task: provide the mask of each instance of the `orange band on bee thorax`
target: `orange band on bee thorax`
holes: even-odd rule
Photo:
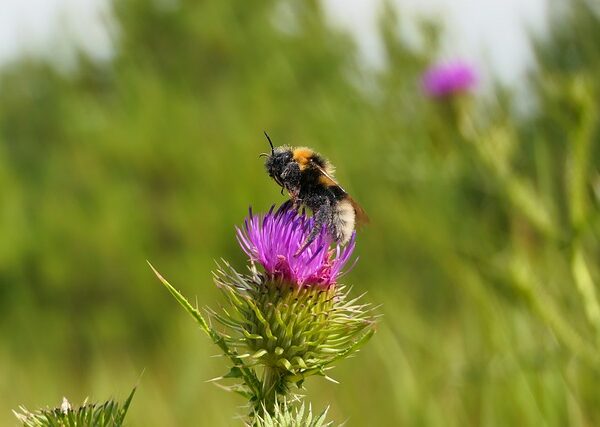
[[[303,147],[293,149],[293,159],[299,164],[301,171],[305,168],[310,161],[314,153],[311,149]]]

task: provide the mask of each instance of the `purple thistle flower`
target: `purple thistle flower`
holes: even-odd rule
[[[274,205],[266,215],[254,216],[251,209],[246,219],[243,228],[236,227],[237,238],[240,245],[251,260],[260,263],[264,268],[270,279],[280,280],[301,286],[306,285],[317,285],[327,288],[336,283],[337,278],[342,274],[342,269],[350,258],[355,246],[355,233],[348,244],[343,248],[338,245],[334,248],[330,249],[332,241],[324,227],[315,240],[301,253],[296,254],[313,227],[314,219],[283,206],[274,213]]]
[[[457,61],[449,63],[433,65],[422,75],[422,85],[425,92],[428,96],[436,98],[447,97],[457,93],[466,92],[474,88],[477,82],[477,77],[475,69],[471,66],[463,62]]]

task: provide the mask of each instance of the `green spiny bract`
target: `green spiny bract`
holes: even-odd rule
[[[327,422],[326,419],[328,408],[319,414],[314,416],[311,406],[306,411],[304,403],[300,407],[294,410],[284,402],[282,405],[277,405],[273,414],[270,414],[266,411],[254,419],[252,424],[247,424],[248,427],[331,427],[334,422]]]
[[[101,404],[90,403],[84,402],[80,407],[73,409],[65,397],[61,406],[56,408],[49,408],[37,410],[32,412],[21,406],[19,412],[13,411],[15,415],[24,427],[121,427],[123,423],[136,389],[134,388],[129,395],[125,402],[122,404],[114,400],[109,400]]]
[[[280,381],[275,386],[279,394],[285,394],[291,382],[300,387],[305,378],[312,375],[325,375],[326,368],[336,361],[349,355],[371,336],[374,322],[367,304],[357,304],[360,297],[349,300],[346,287],[338,285],[325,288],[312,286],[299,286],[278,280],[269,280],[252,265],[249,275],[241,275],[226,263],[215,274],[215,281],[227,297],[229,304],[221,313],[211,312],[212,316],[228,329],[227,341],[230,346],[237,349],[240,357],[248,360],[248,365],[263,365]]]

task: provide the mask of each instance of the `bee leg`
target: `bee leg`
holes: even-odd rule
[[[288,189],[299,189],[301,177],[301,171],[298,163],[294,162],[289,162],[285,167],[281,173],[281,180]]]
[[[297,212],[298,212],[300,207],[302,203],[300,199],[293,194],[290,194],[291,198],[287,200],[280,206],[280,210],[289,210],[291,209]]]
[[[299,209],[302,203],[302,201],[299,196],[299,189],[295,189],[290,191],[291,200],[293,207],[294,210],[299,211]]]
[[[281,173],[278,183],[281,185],[281,193],[283,196],[284,190],[287,190],[291,197],[294,202],[298,195],[299,194],[301,173],[299,166],[296,162],[290,162],[284,169]],[[295,206],[297,205],[295,202]]]
[[[329,203],[325,203],[313,214],[314,223],[313,227],[310,232],[305,241],[302,245],[294,255],[297,256],[301,254],[315,239],[321,231],[323,227],[323,225],[328,223],[331,217],[332,213],[332,209]],[[328,231],[329,233],[329,226]]]

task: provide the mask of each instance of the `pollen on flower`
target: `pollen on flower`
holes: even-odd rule
[[[334,245],[325,228],[321,231],[315,240],[300,254],[296,253],[306,239],[313,227],[313,219],[284,205],[274,212],[274,206],[265,215],[253,215],[251,208],[242,228],[236,228],[238,242],[250,259],[262,265],[266,273],[270,278],[287,282],[300,286],[307,285],[319,285],[325,287],[335,284],[337,279],[343,272],[343,268],[350,259],[355,246],[355,234],[346,246]]]

